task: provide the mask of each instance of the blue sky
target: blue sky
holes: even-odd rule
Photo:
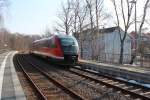
[[[62,10],[60,9],[61,3],[66,1],[68,0],[8,0],[10,4],[5,12],[6,13],[4,17],[5,17],[4,24],[5,22],[5,27],[12,32],[18,32],[26,34],[40,34],[45,32],[46,28],[50,28],[51,31],[54,25],[57,20],[57,17],[58,11]],[[105,0],[108,1],[110,0]]]
[[[58,22],[57,17],[58,11],[62,10],[61,9],[60,7],[62,2],[64,2],[67,0],[8,0],[10,4],[9,5],[6,10],[4,16],[4,24],[6,28],[12,32],[17,32],[27,34],[40,34],[45,32],[46,28],[50,28],[50,30],[52,30],[54,25],[57,20]],[[112,13],[112,11],[114,8],[112,6],[112,2],[111,4],[110,0],[104,0],[105,2],[104,4],[106,9],[104,10],[108,13]],[[139,0],[139,3],[137,4],[138,8],[138,14],[140,15],[142,9],[141,5],[143,1],[144,0]],[[109,26],[112,22],[112,20],[111,19],[109,22],[108,20]],[[133,27],[132,27],[131,31],[135,28]],[[149,12],[148,15],[149,17]]]
[[[54,22],[54,21],[56,18],[57,11],[59,11],[59,7],[62,1],[65,1],[63,0],[9,0],[10,5],[8,7],[5,16],[5,27],[6,27],[12,32],[17,32],[29,34],[38,34],[43,33],[46,28],[48,27],[52,27],[52,25]]]

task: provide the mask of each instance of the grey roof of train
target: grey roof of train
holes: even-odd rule
[[[72,37],[74,36],[66,35],[55,35],[58,36],[59,38],[63,38]]]
[[[43,39],[35,40],[33,43],[44,40],[49,39],[51,38],[41,38]]]
[[[66,35],[54,35],[52,36],[47,38],[43,38],[38,40],[35,40],[33,43],[40,41],[49,39],[53,37],[54,36],[56,36],[60,38],[65,38],[70,37],[74,38],[74,36]]]

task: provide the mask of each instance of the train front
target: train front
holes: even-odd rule
[[[72,65],[76,64],[77,60],[78,62],[79,48],[78,43],[76,39],[72,36],[66,36],[64,37],[60,37],[61,46],[63,51],[64,57],[64,62],[65,64],[69,64],[70,65],[71,64]]]

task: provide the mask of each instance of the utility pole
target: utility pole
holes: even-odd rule
[[[135,17],[134,15],[135,19],[135,32],[137,35],[137,15],[136,11],[137,13],[136,8],[136,2],[137,4],[136,0],[133,0],[129,3],[134,3],[135,5]],[[136,38],[137,45],[138,47],[138,41],[139,35],[137,39]],[[136,48],[138,48],[137,46]]]
[[[132,49],[132,56],[130,64],[132,64],[134,60],[138,54],[139,42],[140,35],[139,37],[140,33],[138,36],[137,31],[137,11],[136,10],[137,6],[136,8],[137,1],[135,0],[133,0],[129,3],[133,3],[135,6],[135,16],[134,14],[135,20],[135,30],[136,38],[135,36],[136,40],[136,47],[133,51]]]

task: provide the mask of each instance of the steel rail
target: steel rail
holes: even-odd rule
[[[35,89],[39,96],[38,97],[42,100],[47,100],[47,97],[42,93],[40,89],[34,82],[29,75],[25,70],[23,66],[20,61],[21,59],[21,57],[18,57],[16,58],[19,65],[25,76],[28,80],[30,83],[34,88]]]
[[[150,100],[150,97],[145,96],[131,91],[129,90],[123,89],[122,87],[116,86],[112,84],[105,82],[99,79],[99,80],[92,77],[88,75],[82,74],[75,71],[69,70],[71,72],[75,74],[85,78],[88,79],[89,79],[98,83],[100,83],[112,88],[117,89],[115,90],[122,91],[124,93],[129,94],[134,97],[143,99],[144,100]],[[111,80],[113,80],[112,77]],[[124,84],[126,84],[125,82]],[[105,78],[106,78],[106,77],[105,76]]]
[[[85,72],[89,72],[88,73],[100,76],[114,80],[120,82],[122,82],[129,85],[135,86],[139,88],[141,88],[145,90],[149,90],[150,92],[150,88],[143,86],[142,85],[133,83],[123,80],[112,77],[111,77],[107,75],[102,74],[91,71],[79,68],[75,67],[72,67],[72,68],[80,70]]]
[[[27,60],[29,64],[30,63],[34,68],[40,72],[53,83],[57,86],[59,87],[67,93],[72,97],[78,100],[85,100],[85,98],[80,95],[79,94],[75,92],[63,85],[62,84],[62,83],[51,77],[50,76],[48,73],[39,68],[41,66],[33,64],[32,62],[26,59],[26,62]],[[38,66],[38,67],[37,68],[37,66]]]

